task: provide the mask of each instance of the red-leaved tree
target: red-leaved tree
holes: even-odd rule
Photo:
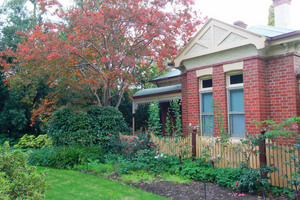
[[[8,50],[1,52],[2,56],[14,57],[13,63],[7,63],[2,59],[2,64],[12,75],[7,78],[12,82],[21,82],[25,85],[32,84],[37,77],[44,77],[50,87],[57,88],[49,97],[49,99],[44,99],[45,105],[39,107],[45,109],[53,103],[61,91],[74,89],[88,91],[93,95],[96,103],[103,106],[110,106],[112,99],[117,98],[117,108],[120,103],[124,92],[129,86],[137,82],[136,73],[143,71],[147,72],[148,67],[153,64],[157,64],[162,71],[167,61],[171,61],[182,46],[195,32],[197,25],[201,24],[199,17],[193,10],[194,0],[83,0],[81,4],[71,9],[67,12],[57,11],[56,15],[61,18],[64,23],[47,23],[36,27],[28,33],[24,33],[24,41],[17,47],[17,53]],[[42,0],[39,5],[46,5]]]

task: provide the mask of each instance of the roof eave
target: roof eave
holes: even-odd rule
[[[135,100],[141,98],[143,98],[151,96],[156,96],[170,94],[176,93],[180,93],[181,91],[181,89],[176,90],[163,92],[161,92],[155,93],[143,95],[137,96],[133,96],[134,101]]]

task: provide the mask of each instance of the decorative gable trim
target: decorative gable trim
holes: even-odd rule
[[[182,61],[193,58],[226,50],[234,48],[251,44],[255,46],[257,50],[265,47],[266,37],[259,35],[236,26],[225,23],[214,19],[210,19],[203,27],[194,37],[180,52],[177,56],[175,60],[175,67],[179,67],[182,63]]]

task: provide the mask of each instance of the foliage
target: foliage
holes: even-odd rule
[[[54,145],[58,146],[65,145],[79,145],[87,146],[93,144],[101,144],[105,148],[109,148],[112,146],[106,146],[110,144],[110,140],[118,140],[119,132],[125,133],[125,134],[130,132],[130,130],[127,126],[121,113],[115,108],[111,107],[91,106],[85,111],[74,111],[74,109],[67,107],[58,110],[54,113],[52,122],[49,124],[49,128],[48,133],[52,137]],[[110,133],[113,137],[108,137]]]
[[[135,138],[134,136],[132,139],[124,137],[119,141],[121,145],[121,149],[120,153],[125,155],[126,157],[131,158],[141,151],[146,150],[154,150],[154,144],[150,139],[149,135],[147,134],[139,133],[141,134],[137,134]],[[117,144],[113,144],[110,146],[117,146]]]
[[[60,169],[72,169],[77,166],[85,163],[86,159],[90,159],[94,160],[99,159],[102,163],[104,159],[104,151],[102,147],[96,146],[79,147],[73,146],[63,146],[59,147],[45,148],[33,150],[29,158],[29,162],[31,165],[35,165],[55,168]]]
[[[292,178],[289,182],[288,180],[288,185],[294,188],[293,191],[293,193],[291,199],[296,199],[300,196],[300,192],[299,187],[300,189],[300,183],[299,179],[300,175],[300,161],[299,163],[300,155],[299,156],[300,148],[300,138],[298,135],[296,139],[297,143],[294,146],[294,148],[290,148],[289,153],[294,153],[294,156],[291,157],[289,163],[288,163],[291,167],[292,171],[291,176]],[[298,152],[298,154],[295,153]]]
[[[161,127],[159,113],[159,104],[156,102],[152,103],[151,103],[149,107],[149,114],[148,125],[153,134],[157,136],[161,134]]]
[[[275,26],[275,18],[274,9],[274,5],[270,5],[269,9],[268,24],[270,26]]]
[[[264,192],[270,189],[270,183],[268,182],[269,178],[263,178],[263,176],[261,168],[259,169],[254,169],[250,168],[249,170],[245,170],[240,179],[237,183],[236,181],[236,188],[241,191],[244,192],[254,193],[255,192]]]
[[[16,52],[6,49],[0,53],[0,57],[14,57],[11,64],[4,59],[0,60],[1,65],[5,66],[5,71],[13,74],[7,79],[11,87],[18,85],[26,86],[31,85],[37,86],[38,79],[44,78],[47,84],[54,90],[43,98],[39,106],[35,107],[34,119],[44,115],[46,118],[56,107],[60,107],[61,99],[67,93],[77,91],[87,94],[87,98],[80,98],[81,104],[90,104],[95,103],[102,106],[110,106],[113,98],[117,99],[116,107],[119,107],[122,98],[128,87],[138,82],[138,74],[147,73],[149,67],[155,64],[159,66],[159,70],[164,70],[167,62],[173,59],[183,45],[196,31],[196,26],[200,24],[200,19],[193,10],[194,0],[164,0],[160,1],[150,0],[135,0],[119,1],[115,0],[109,1],[101,0],[96,2],[90,0],[82,2],[79,6],[71,8],[67,13],[60,9],[51,8],[48,12],[55,13],[58,20],[66,23],[44,23],[27,32],[18,32],[24,40],[17,48]],[[47,11],[45,5],[50,2],[59,6],[58,1],[50,1],[42,0],[38,2],[42,11]],[[34,96],[34,89],[29,96]]]
[[[37,137],[36,137],[33,135],[29,135],[25,134],[19,141],[18,144],[14,145],[14,149],[15,148],[27,149],[25,148],[39,149],[45,147],[50,147],[52,146],[52,142],[51,138],[49,138],[46,134],[42,135],[40,135]]]
[[[260,122],[254,122],[257,126],[261,128],[261,134],[252,135],[248,134],[246,139],[241,139],[241,143],[234,147],[234,152],[242,155],[242,161],[239,163],[235,163],[242,169],[246,169],[245,173],[242,175],[241,179],[238,183],[237,188],[243,191],[249,191],[250,193],[257,192],[265,192],[270,189],[270,185],[268,182],[270,178],[271,173],[278,171],[278,168],[272,166],[271,163],[269,167],[266,163],[261,163],[260,168],[256,169],[249,168],[250,164],[250,158],[252,155],[263,154],[258,147],[273,148],[277,148],[276,142],[266,145],[265,142],[267,140],[271,141],[275,141],[280,138],[285,137],[283,138],[295,137],[296,133],[295,132],[298,128],[297,123],[300,122],[300,117],[293,117],[284,120],[280,123],[276,123],[271,120],[267,120]]]
[[[46,181],[46,174],[43,172],[36,172],[36,168],[32,166],[28,166],[27,163],[29,155],[18,150],[10,151],[8,141],[0,149],[0,192],[0,199],[43,199],[47,188]]]
[[[170,106],[167,113],[165,128],[165,134],[168,136],[174,135],[172,136],[182,135],[182,130],[181,115],[181,111],[180,107],[181,103],[179,100],[175,99],[171,101],[170,102]]]
[[[19,31],[26,32],[30,29],[33,28],[33,23],[32,25],[33,20],[32,15],[30,15],[31,11],[28,10],[28,6],[26,6],[27,0],[8,0],[3,3],[0,8],[0,25],[1,29],[0,38],[0,49],[4,49],[4,46],[6,46],[10,49],[16,49],[18,44],[21,43],[21,36],[15,32]]]

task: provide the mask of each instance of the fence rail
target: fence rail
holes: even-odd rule
[[[210,155],[218,160],[218,157],[222,157],[217,162],[216,160],[215,166],[223,168],[226,167],[233,168],[237,168],[239,163],[245,160],[242,154],[250,150],[252,151],[249,158],[248,162],[246,162],[249,168],[259,168],[260,166],[259,154],[253,152],[259,152],[259,148],[258,146],[253,149],[247,149],[246,150],[244,146],[239,153],[234,150],[242,143],[239,141],[231,141],[225,145],[218,143],[214,143],[212,140],[196,135],[196,157],[200,157],[205,158],[204,153],[208,153],[208,148]],[[291,175],[294,171],[295,162],[299,162],[299,153],[294,146],[289,145],[275,144],[270,141],[266,141],[266,157],[267,165],[278,168],[280,170],[277,172],[272,172],[270,179],[270,183],[274,186],[282,187],[286,187],[288,181],[292,179]],[[165,153],[172,155],[177,155],[184,148],[189,151],[188,157],[192,155],[192,136],[189,136],[180,140],[181,141],[175,141],[175,138],[162,139],[151,134],[151,140],[155,143],[157,147],[160,152]],[[298,158],[294,161],[291,160],[292,156]],[[183,147],[182,144],[186,145],[190,148]]]

